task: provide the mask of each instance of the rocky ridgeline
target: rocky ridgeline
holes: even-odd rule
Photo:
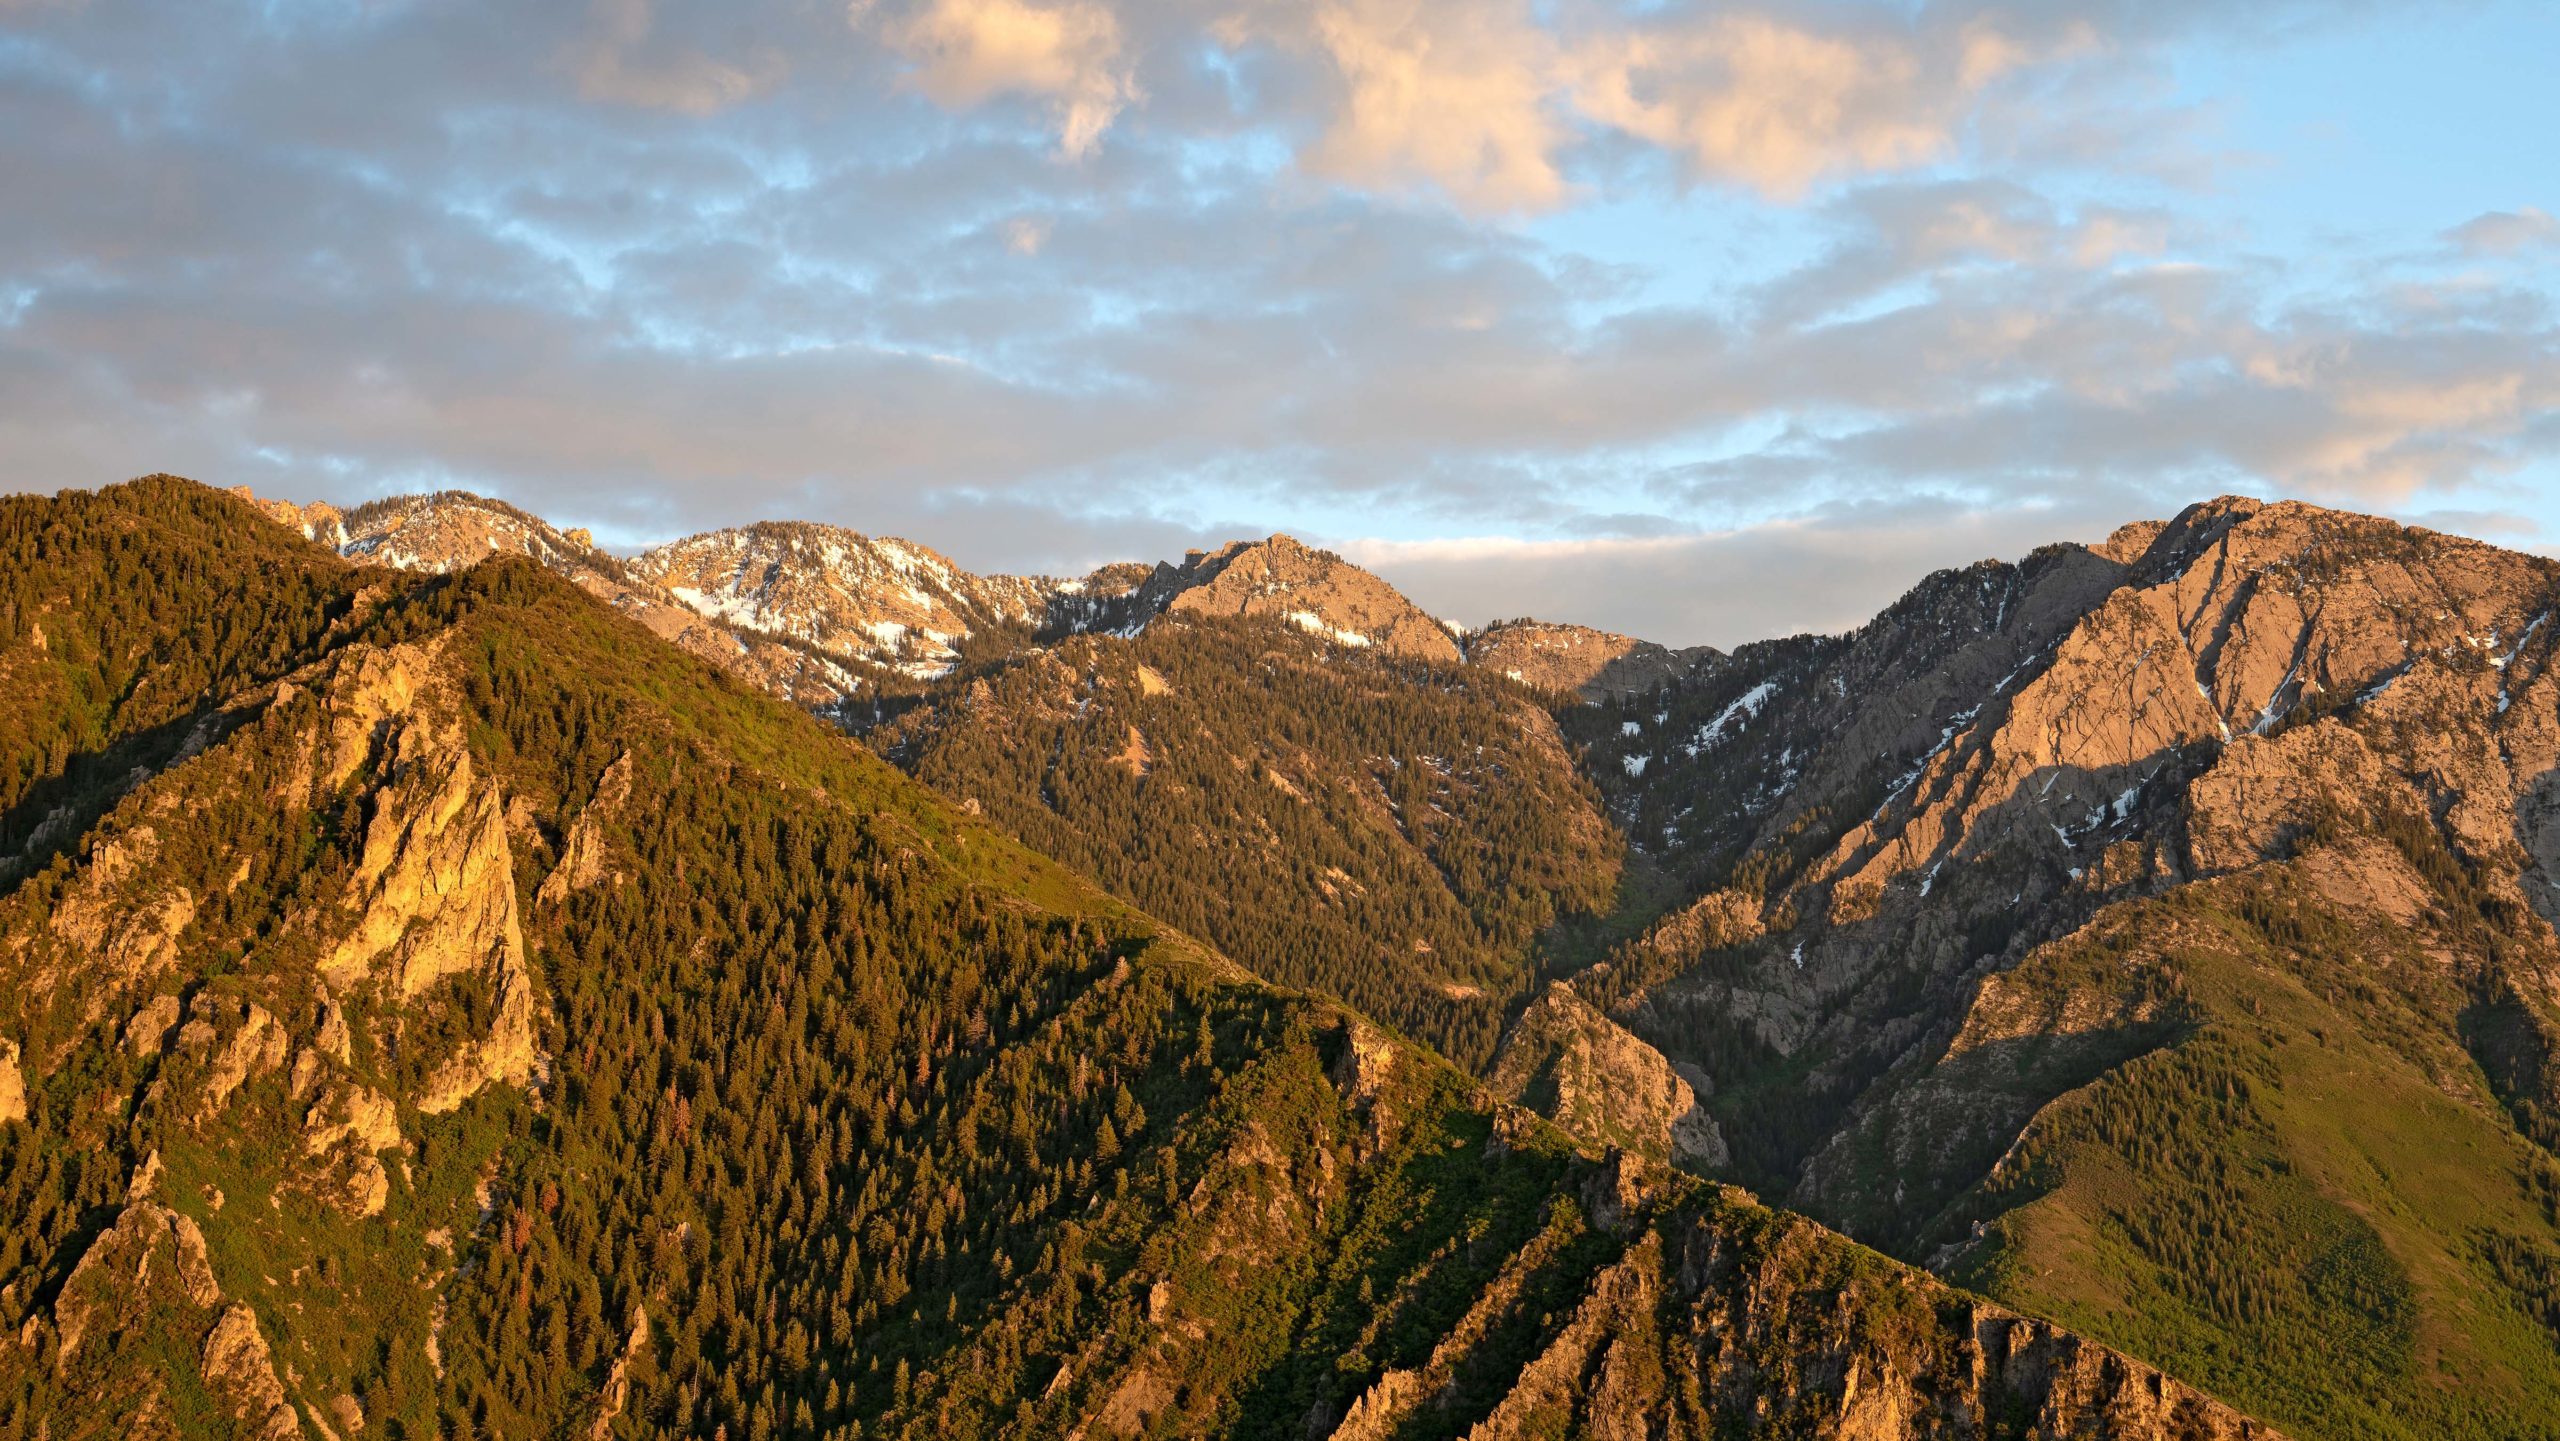
[[[724,623],[796,639],[829,656],[891,668],[914,680],[930,680],[948,672],[959,659],[958,646],[974,635],[1008,628],[1026,634],[1044,623],[1061,583],[1035,578],[973,575],[923,546],[810,523],[772,522],[687,537],[644,553],[631,564],[635,572],[665,587],[686,606]]]
[[[1507,1100],[1528,1107],[1590,1144],[1620,1149],[1653,1160],[1710,1174],[1730,1163],[1726,1142],[1698,1092],[1705,1078],[1693,1069],[1684,1074],[1656,1051],[1581,998],[1568,983],[1554,982],[1514,1021],[1487,1084]]]
[[[1260,617],[1291,624],[1336,645],[1451,666],[1463,662],[1460,636],[1371,573],[1284,534],[1190,553],[1181,564],[1114,563],[1077,578],[973,574],[923,545],[813,523],[769,522],[685,537],[624,562],[595,549],[586,531],[559,529],[504,504],[461,492],[394,498],[343,512],[323,503],[300,506],[238,492],[280,523],[353,559],[440,574],[496,554],[526,554],[679,644],[774,693],[819,710],[847,713],[852,700],[911,691],[952,671],[973,639],[993,653],[1032,641],[1136,630],[1164,613]],[[1684,669],[1694,655],[1576,627],[1515,622],[1464,641],[1487,651],[1477,662],[1542,690],[1612,694],[1648,688]]]
[[[1161,565],[1133,597],[1138,614],[1170,613],[1279,619],[1338,644],[1439,664],[1457,665],[1463,658],[1448,628],[1419,609],[1387,583],[1330,552],[1310,548],[1283,534],[1261,542],[1234,542],[1214,551],[1191,553],[1180,568]]]
[[[2540,667],[2555,590],[2551,563],[2486,545],[2312,507],[2227,499],[2121,534],[2106,547],[2052,547],[2015,566],[1991,563],[1934,577],[1853,636],[1772,642],[1711,660],[1664,692],[1584,719],[1595,774],[1638,841],[1676,867],[1692,858],[1755,853],[1767,858],[1751,891],[1709,890],[1621,958],[1654,1034],[1677,1035],[1683,1011],[1747,1018],[1760,1040],[1784,1052],[1863,1053],[1910,1046],[1927,1026],[1873,1009],[1879,970],[1913,965],[1956,986],[1988,945],[1970,918],[1995,914],[2024,938],[2066,932],[2110,897],[2150,891],[2263,855],[2268,824],[2198,809],[2199,799],[2303,812],[2346,780],[2389,772],[2424,781],[2467,848],[2483,856],[2518,851],[2518,809],[2543,771],[2540,711],[2512,706]],[[1671,978],[1701,954],[1768,936],[1738,979]],[[2336,753],[2378,744],[2397,755],[2359,761]],[[2398,718],[2423,714],[2453,721],[2433,728]]]
[[[452,573],[495,555],[526,555],[667,640],[767,691],[824,713],[841,712],[864,687],[868,673],[794,639],[704,615],[634,567],[595,547],[584,529],[562,530],[505,504],[462,492],[391,498],[343,512],[322,502],[299,506],[233,490],[280,523],[356,561],[436,574]]]
[[[1707,646],[1676,650],[1635,638],[1575,625],[1524,619],[1498,622],[1467,634],[1462,641],[1467,661],[1549,694],[1572,695],[1591,702],[1637,697],[1668,685],[1719,654]]]
[[[2275,1325],[2337,1331],[2386,1304],[2324,1297],[2317,1260],[2250,1251],[2249,1228],[2314,1216],[2372,1252],[2391,1306],[2484,1376],[2479,1414],[2549,1405],[2560,1380],[2540,1351],[2508,1349],[2485,1316],[2533,1313],[2539,1283],[2481,1265],[2479,1236],[2537,1257],[2551,1247],[2540,1193],[2560,1056],[2560,821],[2559,565],[2457,537],[2309,506],[2223,499],[2109,539],[1934,575],[1857,633],[1747,645],[1659,689],[1566,716],[1612,809],[1675,901],[1572,986],[1670,1064],[1699,1071],[1741,1177],[1853,1235],[2114,1339],[2144,1336],[2162,1362],[2347,1435],[2370,1422],[2343,1384],[2204,1360]],[[2117,1299],[2151,1285],[2181,1287],[2195,1339],[2172,1343]],[[2093,1252],[2089,1234],[2192,1235],[2206,1238],[2176,1257]],[[1795,1080],[1722,1110],[1715,1098],[1777,1072]],[[1647,1061],[1580,1095],[1640,1095]],[[2234,1300],[2234,1266],[2289,1298]],[[1623,1101],[1576,1128],[1595,1136],[1641,1112]],[[2474,1158],[2435,1174],[2395,1151]]]

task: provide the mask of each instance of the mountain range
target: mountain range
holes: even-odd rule
[[[0,1433],[102,1435],[2406,1437],[2560,1436],[2560,565],[2337,510],[2225,497],[2107,538],[1937,574],[1852,633],[1683,650],[1546,620],[1452,627],[1351,563],[1281,536],[1063,579],[973,576],[925,546],[797,522],[713,532],[623,559],[503,503],[449,492],[336,511],[155,478],[0,507],[0,1218]]]

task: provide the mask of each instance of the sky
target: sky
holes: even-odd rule
[[[1932,568],[2082,539],[2233,491],[2380,512],[2526,549],[2560,549],[2560,14],[2548,0],[1841,0],[1759,5],[1647,0],[264,0],[0,0],[0,488],[51,492],[162,470],[304,501],[459,487],[499,496],[624,549],[759,518],[813,519],[923,541],[972,569],[1059,573],[1280,530],[1341,550],[1460,623],[1535,613],[1689,645],[1854,626]]]

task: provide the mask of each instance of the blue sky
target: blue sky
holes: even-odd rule
[[[812,518],[925,541],[973,568],[1063,571],[1281,529],[1343,549],[1460,621],[1536,612],[1691,643],[1854,624],[1930,568],[2080,538],[2233,489],[2386,512],[2532,549],[2560,545],[2560,130],[2560,8],[2543,3],[2227,0],[1851,0],[1761,5],[1535,0],[585,0],[581,3],[0,1],[0,483],[42,490],[164,469],[304,500],[457,485],[496,494],[627,547],[760,517]]]

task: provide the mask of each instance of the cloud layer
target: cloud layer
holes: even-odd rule
[[[2277,46],[2392,14],[2392,7],[2102,3],[1561,6],[1492,0],[909,0],[712,6],[643,0],[526,8],[485,1],[184,7],[92,0],[0,9],[0,194],[29,198],[0,230],[0,484],[49,489],[164,468],[305,498],[467,484],[633,542],[764,515],[799,515],[918,536],[979,567],[1066,568],[1276,527],[1347,544],[1467,620],[1531,609],[1687,641],[1848,622],[1923,569],[2104,528],[2223,489],[2280,491],[2365,507],[2536,515],[2560,447],[2560,235],[2528,190],[2493,189],[2398,236],[2264,239],[2222,190],[2234,148],[2187,141],[2201,106],[2163,78],[2199,47]]]

